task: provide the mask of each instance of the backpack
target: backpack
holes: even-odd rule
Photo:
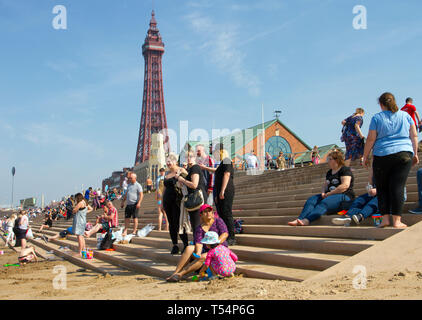
[[[101,242],[99,248],[100,250],[104,250],[109,249],[113,247],[113,243],[116,239],[117,238],[112,239],[112,232],[110,228],[108,231]]]
[[[245,220],[239,219],[235,219],[234,222],[234,228],[235,234],[239,234],[243,233],[243,229],[242,225],[244,221]]]

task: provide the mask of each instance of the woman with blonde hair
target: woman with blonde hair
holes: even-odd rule
[[[214,188],[215,197],[214,202],[216,206],[218,215],[222,218],[226,225],[229,233],[228,242],[229,245],[236,245],[233,216],[232,211],[232,207],[235,193],[234,182],[233,183],[234,171],[233,164],[229,156],[228,152],[224,149],[222,144],[217,144],[214,149],[213,155],[217,162],[221,162],[217,168],[201,166],[201,168],[205,169],[213,173],[215,173]]]
[[[291,226],[305,226],[318,219],[323,215],[329,213],[336,213],[342,210],[348,209],[351,205],[355,197],[353,189],[354,179],[351,169],[345,166],[344,158],[342,152],[337,150],[330,152],[327,159],[330,170],[327,172],[325,181],[321,193],[308,198],[300,215],[297,219],[288,223]]]
[[[357,108],[354,114],[347,118],[342,121],[343,128],[342,132],[341,141],[345,142],[346,147],[345,162],[345,166],[350,166],[350,162],[354,160],[358,159],[362,160],[364,148],[364,141],[365,137],[362,133],[361,128],[363,124],[364,109],[360,108]]]
[[[184,245],[185,249],[188,245],[188,237],[186,232],[179,234],[180,205],[183,197],[180,189],[177,183],[176,175],[187,177],[187,171],[178,165],[178,157],[174,153],[170,153],[166,160],[166,164],[168,169],[164,178],[164,187],[162,199],[162,206],[167,215],[170,236],[173,246],[171,253],[172,255],[179,254],[180,250],[178,246],[178,234]]]
[[[198,191],[201,195],[203,200],[202,205],[206,202],[207,189],[206,182],[204,177],[200,166],[196,162],[196,154],[193,150],[187,152],[187,160],[188,164],[187,175],[185,178],[179,174],[176,174],[175,176],[178,182],[187,187],[188,196],[193,193]],[[199,208],[193,211],[189,211],[189,217],[191,229],[194,230],[200,225],[200,221]]]
[[[386,92],[379,97],[378,101],[382,111],[374,115],[370,124],[367,143],[364,152],[364,163],[367,168],[370,164],[369,157],[371,150],[373,150],[373,173],[376,181],[379,210],[382,216],[382,222],[379,227],[385,227],[390,225],[390,215],[392,213],[393,227],[398,228],[406,228],[407,226],[400,221],[404,203],[404,189],[408,175],[412,166],[419,163],[418,154],[418,136],[415,124],[412,118],[405,112],[398,109],[394,95],[388,92]]]

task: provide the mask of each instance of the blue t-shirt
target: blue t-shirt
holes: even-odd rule
[[[375,130],[377,133],[377,137],[373,149],[373,154],[376,156],[385,156],[405,151],[413,152],[413,148],[410,136],[410,128],[412,124],[415,125],[412,119],[407,112],[399,111],[394,113],[390,111],[382,111],[373,116],[368,130]]]
[[[85,199],[89,200],[90,196],[90,190],[88,190],[90,189],[86,190],[85,195]]]

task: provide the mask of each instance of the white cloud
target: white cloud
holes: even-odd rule
[[[245,55],[238,47],[238,27],[234,25],[224,25],[213,22],[210,18],[197,13],[193,13],[185,17],[195,31],[206,39],[204,43],[198,48],[206,52],[206,56],[216,65],[221,72],[226,73],[237,86],[248,90],[249,94],[253,96],[259,96],[260,92],[260,79],[245,68]]]

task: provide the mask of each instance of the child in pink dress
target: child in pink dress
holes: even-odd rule
[[[199,272],[201,276],[209,266],[214,275],[218,275],[224,277],[233,276],[236,268],[235,262],[239,259],[230,249],[220,243],[217,232],[212,231],[208,231],[205,235],[201,242],[202,243],[207,246],[210,250],[207,255],[204,265]]]

